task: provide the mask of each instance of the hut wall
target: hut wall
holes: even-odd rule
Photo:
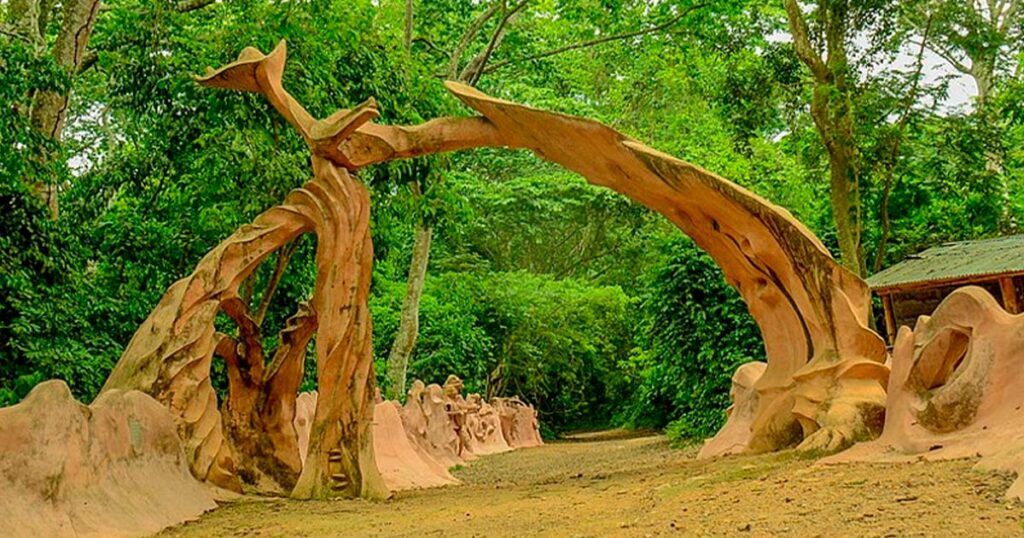
[[[940,302],[953,291],[962,285],[945,286],[893,293],[893,308],[897,327],[905,325],[914,327],[919,316],[924,315],[931,315]],[[986,289],[1002,305],[1001,291],[997,281],[970,284]],[[1021,279],[1015,279],[1018,297],[1021,297]]]

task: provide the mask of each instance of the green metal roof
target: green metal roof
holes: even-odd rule
[[[933,281],[951,281],[963,278],[1024,272],[1024,234],[991,239],[945,243],[908,257],[903,261],[869,277],[867,281],[870,287],[875,290]]]

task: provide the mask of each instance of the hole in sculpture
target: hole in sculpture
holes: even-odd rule
[[[917,364],[917,370],[920,382],[926,390],[935,390],[947,384],[964,362],[970,345],[970,333],[959,330],[948,328],[933,338],[921,352]]]
[[[294,398],[302,386],[316,389],[315,347],[312,341],[318,320],[305,299],[312,295],[314,271],[302,270],[314,263],[316,242],[300,236],[266,257],[238,286],[237,293],[223,296],[217,317],[214,355],[217,359],[211,366],[211,381],[217,394],[225,437],[234,455],[234,470],[243,485],[263,491],[289,493],[302,469],[302,459],[292,423]]]

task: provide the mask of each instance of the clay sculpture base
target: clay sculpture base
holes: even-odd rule
[[[398,403],[393,401],[386,401],[376,404],[374,419],[374,446],[377,465],[387,487],[392,491],[426,488],[457,484],[458,482],[443,465],[410,441],[403,424]]]
[[[719,455],[740,453],[745,449],[755,420],[759,401],[758,394],[754,387],[758,379],[764,374],[767,364],[763,362],[750,362],[739,367],[732,377],[730,396],[732,404],[727,410],[727,421],[720,431],[711,439],[707,440],[699,453],[698,458],[704,458]]]
[[[883,433],[877,440],[858,445],[821,462],[935,460],[980,457],[979,468],[1010,471],[1024,476],[1024,377],[1021,373],[1021,362],[1024,358],[1024,315],[1009,315],[986,290],[978,287],[964,287],[953,292],[937,308],[931,317],[921,316],[913,330],[905,326],[899,330],[892,356],[892,373],[888,387],[887,413]],[[1007,491],[1007,497],[1024,499],[1024,481],[1019,477]]]
[[[374,460],[385,485],[391,492],[458,484],[447,469],[484,455],[504,452],[517,448],[542,446],[535,409],[518,398],[495,398],[493,406],[483,401],[478,394],[470,394],[466,400],[447,383],[448,392],[436,383],[428,386],[415,379],[404,407],[393,401],[377,401],[374,409],[373,434]],[[309,424],[317,406],[318,395],[315,391],[299,394],[297,399],[295,425],[303,462],[310,432]],[[461,412],[465,425],[458,426],[455,418]],[[460,431],[465,444],[459,453]]]
[[[20,404],[0,409],[0,535],[7,537],[26,536],[140,536],[157,532],[166,527],[192,519],[216,506],[210,490],[192,476],[172,417],[161,403],[138,391],[107,391],[88,407],[76,402],[63,381],[49,381],[36,386]]]
[[[374,459],[385,486],[390,492],[444,486],[458,483],[445,466],[412,442],[406,433],[397,402],[382,401],[375,404],[374,411],[374,419],[372,424]],[[298,443],[302,450],[301,458],[305,461],[310,429],[308,425],[312,420],[319,396],[315,391],[299,394],[295,423],[295,428],[299,436]]]

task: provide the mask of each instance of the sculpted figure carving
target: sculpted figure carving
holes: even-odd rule
[[[1024,473],[1024,378],[1021,374],[1021,360],[1024,356],[1024,315],[1011,315],[983,288],[970,286],[956,290],[939,305],[931,317],[921,316],[913,330],[904,326],[899,330],[892,356],[892,372],[888,387],[888,404],[883,433],[876,441],[859,445],[824,462],[863,460],[899,461],[910,458],[949,459],[982,456],[979,467]],[[1024,499],[1024,480],[1018,479],[1007,492],[1007,496]]]
[[[298,440],[298,446],[301,459],[304,465],[308,450],[311,424],[315,413],[318,395],[317,391],[300,393],[296,399],[294,425]]]
[[[497,411],[500,421],[502,433],[508,445],[512,448],[520,448],[540,446],[543,444],[539,431],[539,426],[535,408],[523,402],[517,397],[500,397],[492,399],[491,403]]]
[[[434,384],[426,386],[419,380],[415,380],[408,393],[406,403],[402,411],[403,422],[410,440],[446,468],[463,462],[458,453],[459,440],[452,425],[444,392],[441,386]]]
[[[471,441],[467,425],[467,414],[475,412],[467,403],[461,394],[464,387],[462,380],[458,376],[449,375],[443,387],[445,398],[445,410],[448,415],[457,440],[456,455],[461,458],[467,457],[466,450]]]
[[[494,454],[511,450],[504,438],[501,427],[501,420],[496,409],[485,401],[479,394],[472,393],[467,396],[466,400],[471,412],[466,415],[466,427],[468,434],[468,447],[471,452],[478,455]]]

